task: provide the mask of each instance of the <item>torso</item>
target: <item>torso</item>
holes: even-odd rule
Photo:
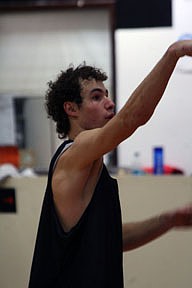
[[[48,177],[48,181],[42,208],[39,225],[30,278],[29,288],[50,288],[55,287],[59,288],[63,287],[96,288],[109,288],[123,287],[122,250],[122,229],[121,214],[117,181],[111,177],[101,159],[95,161],[91,166],[76,172],[69,169],[60,170],[66,152],[59,158],[60,160],[54,170],[53,169],[56,158],[66,143],[63,143],[53,157],[50,166]],[[73,196],[78,194],[80,201],[75,200]],[[76,202],[81,202],[82,206],[79,208]],[[54,171],[54,179],[51,183],[52,177],[52,171]],[[53,207],[56,206],[57,214]],[[56,189],[53,196],[53,188]],[[59,186],[59,179],[62,183]],[[76,219],[71,216],[75,215]]]

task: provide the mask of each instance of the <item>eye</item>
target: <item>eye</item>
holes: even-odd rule
[[[96,94],[92,96],[92,100],[96,101],[100,101],[102,97],[100,94]]]

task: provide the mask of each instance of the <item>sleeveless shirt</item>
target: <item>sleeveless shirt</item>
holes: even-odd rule
[[[118,191],[117,181],[110,176],[104,164],[91,200],[79,221],[67,234],[62,228],[54,207],[53,196],[51,185],[52,175],[54,165],[57,159],[65,147],[72,141],[68,140],[61,144],[55,153],[51,161],[48,174],[48,181],[42,207],[37,235],[30,276],[29,284],[29,288],[123,288],[122,249],[122,226],[120,205]]]

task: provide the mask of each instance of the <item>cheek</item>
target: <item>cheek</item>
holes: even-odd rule
[[[85,115],[88,115],[88,117],[93,119],[97,116],[98,118],[98,115],[101,115],[101,109],[97,106],[99,105],[91,105],[91,107],[87,107],[86,112],[85,110]]]
[[[102,110],[96,109],[92,107],[92,109],[88,109],[84,115],[85,115],[84,120],[84,126],[88,129],[101,127],[99,126],[103,125],[103,120],[104,122],[103,117],[101,111]]]
[[[87,122],[92,123],[96,123],[98,121],[99,117],[99,115],[98,114],[93,112],[89,112],[87,119]]]
[[[98,107],[94,107],[96,108],[92,108],[89,113],[90,120],[91,118],[93,122],[94,120],[95,122],[100,119],[103,119],[103,117],[101,109],[98,109]]]

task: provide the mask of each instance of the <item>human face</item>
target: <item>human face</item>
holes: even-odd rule
[[[82,80],[81,85],[82,89],[81,94],[83,101],[80,107],[79,112],[79,124],[83,130],[87,130],[97,128],[99,128],[105,125],[114,115],[114,109],[115,105],[113,101],[108,97],[108,91],[105,87],[102,81],[97,81],[94,79],[90,80]]]

